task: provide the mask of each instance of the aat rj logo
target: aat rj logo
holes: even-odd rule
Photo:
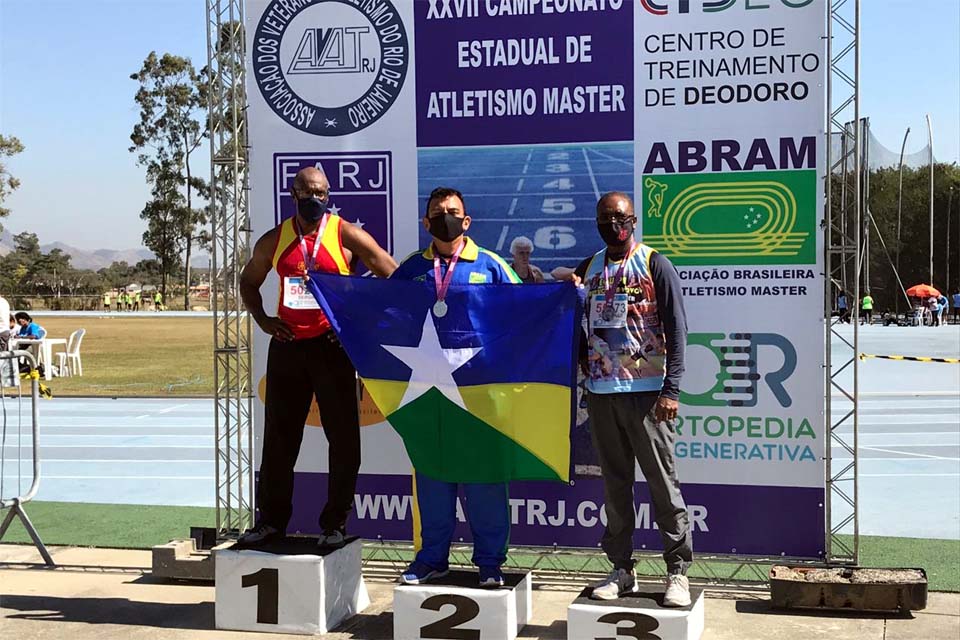
[[[785,408],[792,405],[792,399],[784,384],[795,371],[797,364],[797,353],[792,343],[783,336],[775,333],[690,333],[687,340],[688,352],[692,346],[706,348],[714,357],[719,367],[715,383],[711,389],[701,393],[681,392],[681,403],[694,406],[713,406],[752,407],[757,405],[761,384],[766,386],[780,405]],[[782,365],[776,370],[761,375],[760,360],[760,347],[771,347],[780,351]]]
[[[696,13],[695,9],[699,8],[699,13],[716,13],[732,9],[738,4],[746,10],[768,9],[773,4],[779,3],[789,8],[801,8],[810,4],[815,0],[665,0],[639,0],[642,7],[650,14],[660,16],[667,15],[671,13],[686,14]]]

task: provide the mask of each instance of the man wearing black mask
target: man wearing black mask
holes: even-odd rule
[[[648,485],[663,545],[668,574],[664,605],[685,606],[691,603],[686,571],[692,560],[692,546],[688,518],[676,471],[673,449],[680,383],[684,368],[684,352],[687,328],[678,274],[666,256],[633,239],[637,220],[631,199],[621,191],[603,194],[597,205],[597,227],[606,247],[579,265],[572,280],[584,284],[588,298],[587,334],[582,346],[582,367],[586,376],[592,439],[597,452],[604,482],[607,523],[601,546],[614,567],[609,577],[594,587],[592,598],[611,600],[636,589],[632,558],[635,521],[633,488],[635,482],[634,459],[639,465]]]
[[[328,211],[330,183],[321,171],[310,166],[298,172],[290,192],[297,204],[297,214],[263,235],[255,245],[253,255],[241,274],[240,291],[245,307],[261,329],[272,337],[269,348],[266,376],[264,441],[257,490],[257,506],[261,516],[256,525],[238,539],[242,544],[260,544],[284,535],[292,512],[294,469],[312,399],[316,398],[329,448],[328,500],[319,518],[323,533],[319,540],[320,546],[342,546],[360,464],[360,441],[355,371],[322,310],[304,285],[310,270],[349,275],[351,255],[358,257],[376,276],[389,277],[397,267],[396,261],[367,233]],[[260,288],[269,272],[275,269],[282,287],[276,318],[264,312]]]

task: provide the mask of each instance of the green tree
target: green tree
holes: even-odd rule
[[[23,151],[24,147],[18,138],[12,136],[6,137],[0,134],[0,217],[5,217],[9,215],[10,210],[2,206],[5,199],[11,192],[19,187],[20,181],[10,174],[5,164],[2,159],[6,157],[11,157]]]
[[[129,76],[141,84],[134,98],[140,109],[140,121],[135,125],[131,137],[130,152],[138,152],[138,162],[148,168],[148,180],[162,176],[164,181],[173,181],[186,198],[183,207],[173,207],[171,197],[166,190],[158,202],[157,194],[141,215],[152,222],[143,238],[166,248],[171,244],[170,235],[179,235],[179,245],[184,255],[184,308],[189,308],[190,261],[194,244],[203,246],[209,243],[209,235],[205,227],[208,221],[207,208],[195,206],[194,199],[206,197],[207,185],[203,179],[192,174],[191,159],[208,133],[204,111],[207,106],[207,82],[205,73],[197,73],[189,58],[167,54],[160,56],[152,51],[144,61],[140,71]],[[173,230],[159,229],[159,224],[170,224]],[[169,268],[171,264],[165,257],[160,260]]]
[[[176,274],[180,266],[180,256],[183,250],[183,246],[190,234],[185,232],[185,228],[192,224],[192,216],[185,202],[184,196],[178,191],[179,179],[175,167],[169,161],[149,166],[148,175],[153,185],[151,193],[153,198],[145,205],[140,217],[147,222],[147,229],[143,234],[143,243],[155,254],[159,269],[161,292],[166,299],[167,278]]]

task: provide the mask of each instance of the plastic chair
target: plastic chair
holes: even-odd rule
[[[76,375],[82,376],[82,363],[80,353],[80,348],[83,336],[85,335],[85,329],[82,328],[75,331],[69,336],[67,344],[66,351],[57,353],[57,358],[58,362],[57,369],[61,376],[72,376],[76,371]]]

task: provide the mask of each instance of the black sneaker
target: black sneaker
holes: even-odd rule
[[[344,546],[346,539],[345,531],[338,529],[334,529],[332,530],[324,530],[318,539],[318,546],[322,548],[331,549],[336,549]]]
[[[238,538],[237,544],[250,546],[264,544],[283,536],[281,531],[270,525],[263,523],[258,523],[253,528],[248,530]]]

